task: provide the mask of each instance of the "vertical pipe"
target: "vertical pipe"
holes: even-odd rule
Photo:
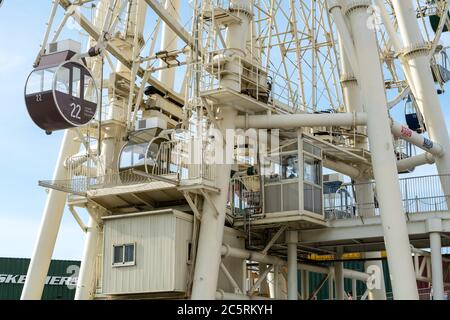
[[[329,269],[328,286],[328,299],[330,300],[334,300],[334,277],[335,279],[334,272],[334,267],[330,267]]]
[[[409,243],[408,234],[401,197],[393,145],[390,127],[386,96],[378,46],[375,31],[367,29],[367,22],[369,18],[367,11],[370,1],[358,1],[358,5],[347,8],[347,13],[353,33],[354,44],[356,49],[357,61],[360,69],[358,81],[364,98],[365,110],[368,115],[368,134],[370,143],[374,175],[376,183],[386,248],[393,287],[394,299],[418,300],[417,287]]]
[[[90,218],[87,233],[83,255],[77,285],[75,296],[75,300],[91,300],[94,298],[95,290],[95,274],[96,260],[98,248],[99,239],[100,227],[96,221]]]
[[[357,292],[357,281],[356,279],[352,279],[352,298],[353,300],[357,300],[358,295]]]
[[[241,286],[243,294],[247,294],[248,289],[248,281],[247,283],[248,277],[247,262],[248,261],[244,259],[242,262],[242,284]]]
[[[273,298],[276,299],[280,299],[281,295],[280,294],[279,286],[280,288],[280,283],[279,278],[280,280],[279,270],[280,266],[278,265],[274,265],[273,274],[273,289],[274,287],[273,294]]]
[[[298,236],[298,232],[294,231],[286,231],[286,240],[288,248],[288,300],[298,300],[298,279],[297,256],[297,250]]]
[[[192,294],[191,298],[194,300],[213,300],[215,297],[221,258],[221,251],[226,213],[225,210],[227,201],[231,169],[231,165],[226,159],[222,165],[216,164],[216,186],[220,193],[209,193],[209,201],[204,200],[203,213],[199,237],[198,251],[194,276]],[[228,26],[226,40],[227,48],[236,52],[241,56],[245,54],[247,41],[247,34],[250,27],[251,17],[247,13],[252,11],[252,2],[249,0],[230,0],[230,10],[236,10],[235,14],[241,19],[240,23],[230,23]],[[221,118],[220,125],[223,137],[225,137],[229,131],[234,131],[237,112],[232,106],[225,106],[221,108]],[[234,90],[240,82],[240,78],[231,72],[231,73],[223,84]],[[224,68],[233,71],[237,70],[239,76],[242,67],[239,60],[233,62],[233,64]],[[227,141],[228,144],[224,146],[225,153],[227,157],[233,153],[234,141]]]
[[[273,271],[268,274],[267,278],[269,285],[269,290],[270,296],[268,296],[272,299],[275,299],[275,289],[274,276],[276,268],[276,266],[274,266]]]
[[[231,169],[231,164],[217,164],[216,177],[216,186],[220,193],[209,193],[210,201],[204,200],[202,221],[199,235],[198,250],[193,282],[192,297],[193,300],[214,300],[215,296],[221,259],[221,250],[223,238],[225,218],[225,212]],[[234,130],[234,122],[237,112],[231,107],[227,107],[222,110],[222,117],[221,126],[224,130],[229,129]]]
[[[441,236],[439,232],[431,232],[429,235],[430,239],[431,257],[432,282],[433,296],[433,300],[444,300],[444,291],[443,270],[441,248]]]
[[[342,261],[338,261],[340,262],[335,262],[334,268],[335,272],[335,280],[336,296],[336,300],[344,300],[344,271],[343,273],[344,266]],[[337,253],[337,258],[340,259],[342,258],[342,252],[340,249]]]
[[[67,194],[56,190],[50,190],[46,202],[36,243],[28,270],[26,279],[20,300],[38,300],[41,298],[56,241],[62,218],[66,201]],[[63,180],[67,179],[67,171],[64,165],[65,160],[70,156],[78,152],[80,148],[80,143],[74,140],[78,135],[72,130],[66,130],[61,146],[57,162],[53,176],[53,181]]]
[[[353,70],[346,54],[343,42],[339,38],[339,49],[341,53],[340,58],[342,76],[341,80],[344,99],[348,112],[364,112],[363,101],[361,94],[361,90]],[[367,176],[362,175],[355,180],[355,191],[357,206],[357,213],[363,217],[375,216],[374,195],[373,185]],[[366,128],[362,127],[355,128],[357,132],[355,147],[359,149],[369,150]],[[386,296],[384,284],[384,273],[381,265],[381,274],[383,286],[381,289],[369,294],[369,300],[375,298],[378,300],[385,300]],[[375,265],[379,267],[380,261],[366,261],[366,268],[371,265]],[[356,296],[356,290],[352,295]]]

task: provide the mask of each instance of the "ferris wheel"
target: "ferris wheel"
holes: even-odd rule
[[[375,200],[382,214],[388,255],[398,279],[405,268],[408,279],[398,285],[398,297],[415,297],[412,266],[405,262],[410,256],[399,185],[397,161],[404,160],[417,164],[436,162],[440,174],[450,174],[450,160],[444,151],[450,144],[438,97],[445,92],[445,85],[450,79],[450,61],[442,41],[450,29],[449,0],[400,1],[396,0],[194,0],[190,1],[170,0],[53,0],[47,26],[24,92],[26,106],[33,121],[48,134],[60,130],[66,130],[59,163],[52,181],[42,183],[53,189],[86,198],[85,208],[93,212],[89,225],[96,226],[107,209],[88,197],[103,188],[156,181],[175,188],[173,203],[184,200],[193,211],[195,228],[203,224],[193,242],[198,244],[198,259],[190,271],[189,286],[193,285],[193,297],[214,297],[220,263],[224,223],[233,226],[226,213],[229,182],[233,173],[261,172],[252,167],[258,155],[239,154],[234,148],[241,143],[233,141],[233,152],[245,159],[235,168],[225,164],[216,173],[209,164],[192,165],[183,163],[194,139],[201,150],[193,153],[199,159],[216,157],[214,144],[224,137],[209,132],[249,128],[251,123],[258,129],[287,129],[280,137],[292,160],[290,179],[297,179],[302,172],[296,159],[305,153],[312,163],[305,163],[316,177],[304,194],[321,193],[322,160],[332,168],[348,173],[356,182],[355,197],[371,203]],[[201,180],[208,178],[219,185],[195,192],[179,189],[182,176],[193,176]],[[64,206],[67,197],[62,193],[50,193],[45,216],[58,215]],[[139,202],[129,210],[153,207],[152,201],[129,195],[115,199],[118,209],[127,197]],[[39,277],[30,277],[25,286],[25,297],[34,297],[39,287]],[[400,104],[404,108],[407,125],[396,123],[393,114]],[[41,233],[42,243],[54,243],[55,229]],[[288,252],[296,254],[297,235],[293,235],[287,244]],[[42,276],[42,269],[37,262],[32,262],[29,274]],[[35,256],[48,258],[52,251],[44,247],[36,249]],[[82,283],[92,283],[90,268],[83,270]],[[85,254],[90,262],[97,248],[91,243]],[[412,145],[425,151],[427,156],[421,157],[412,152]],[[264,186],[264,177],[254,184],[255,193]],[[210,266],[209,251],[212,247],[217,260]],[[92,295],[89,290],[81,288],[79,297]],[[315,211],[324,211],[317,195]],[[396,148],[397,139],[410,143]],[[274,233],[293,232],[286,226]],[[409,166],[399,173],[411,171]]]

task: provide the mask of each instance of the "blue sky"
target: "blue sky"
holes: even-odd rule
[[[29,117],[24,104],[23,90],[26,79],[31,70],[43,36],[52,1],[14,0],[6,0],[0,11],[0,139],[2,150],[0,160],[1,175],[0,194],[0,257],[31,257],[46,197],[46,191],[37,185],[38,180],[51,179],[62,136],[61,132],[48,136],[35,126]],[[55,259],[80,259],[83,247],[84,237],[80,229],[69,213],[65,212],[54,255]],[[441,98],[448,123],[450,114],[450,93]],[[434,172],[432,165],[418,169],[415,174],[428,174]],[[396,112],[399,116],[403,111],[403,105]]]
[[[0,162],[3,183],[0,184],[0,198],[2,204],[0,208],[0,257],[31,257],[46,198],[46,191],[37,185],[38,180],[44,180],[52,177],[53,171],[62,137],[61,132],[46,136],[30,119],[25,106],[23,96],[24,85],[40,46],[51,7],[51,1],[15,0],[6,0],[0,10],[0,95],[1,99],[0,108],[2,115],[0,119],[0,139],[2,148]],[[71,216],[66,211],[54,254],[56,259],[80,259],[83,247],[83,234]]]

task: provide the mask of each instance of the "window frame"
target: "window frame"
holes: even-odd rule
[[[112,267],[124,267],[135,266],[136,264],[136,242],[130,242],[132,243],[114,244],[113,243],[112,250]],[[128,246],[133,246],[133,261],[125,262],[126,248]],[[122,247],[122,257],[121,262],[114,262],[115,260],[115,248],[118,247]]]

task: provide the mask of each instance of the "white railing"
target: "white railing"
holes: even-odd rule
[[[399,179],[403,205],[406,213],[414,213],[448,211],[447,203],[450,199],[450,195],[443,190],[450,190],[450,175],[431,175]],[[325,214],[328,219],[345,219],[368,215],[380,215],[379,205],[376,200],[376,188],[375,181],[364,185],[368,186],[374,190],[375,197],[374,201],[366,203],[357,203],[354,191],[357,187],[360,187],[364,184],[344,184],[335,191],[327,192],[325,186],[324,202]],[[442,182],[446,186],[442,189]]]
[[[246,215],[250,210],[252,214],[253,213],[262,212],[263,204],[263,195],[261,191],[261,178],[258,174],[254,176],[247,176],[239,177],[232,179],[230,183],[229,202],[228,204],[234,217],[242,217]]]
[[[216,165],[207,163],[204,152],[202,152],[203,146],[203,140],[192,138],[191,139],[166,142],[162,143],[160,149],[156,164],[154,168],[153,175],[164,175],[177,174],[181,183],[196,180],[206,180],[210,182],[214,182],[216,177]],[[193,153],[198,151],[198,157]],[[194,148],[199,145],[202,148]]]

